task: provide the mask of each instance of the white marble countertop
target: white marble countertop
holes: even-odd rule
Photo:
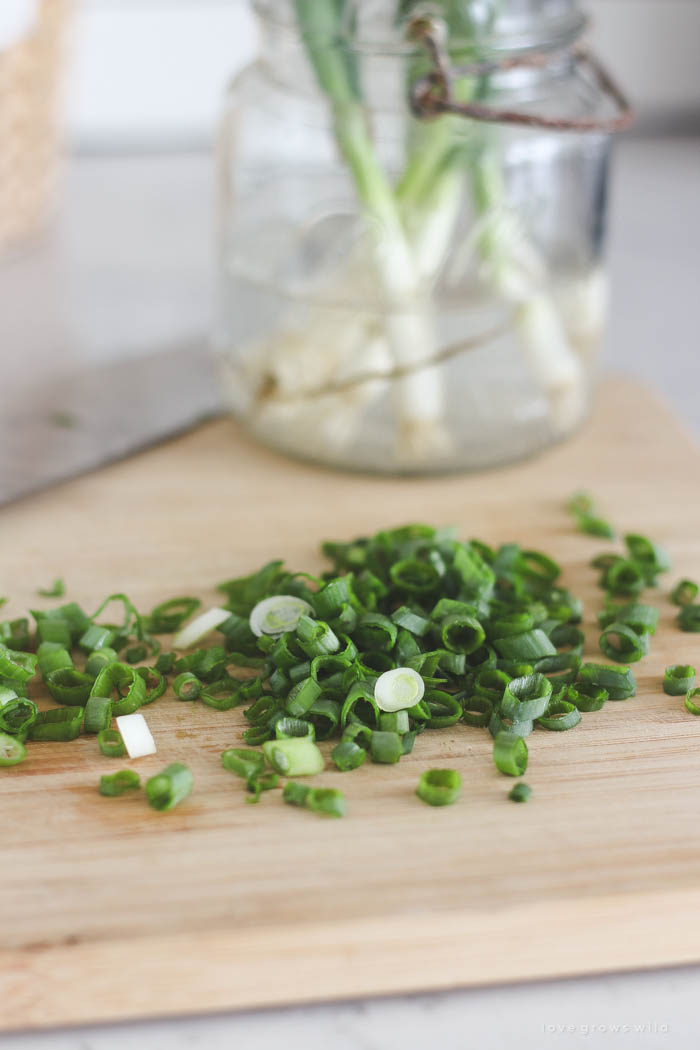
[[[96,361],[168,346],[204,335],[210,313],[211,161],[205,156],[121,158],[83,157],[69,165],[64,201],[54,233],[41,250],[4,262],[0,268],[4,308],[0,316],[0,344],[22,350],[2,357],[4,370],[50,367],[52,360]],[[521,1050],[618,1046],[694,1049],[700,1044],[700,1022],[696,1008],[700,967],[467,990],[411,997],[1,1036],[1,1050],[227,1050],[231,1047],[351,1050],[423,1050],[432,1044],[443,1050],[499,1050],[510,1040]],[[621,144],[615,170],[611,218],[612,318],[604,360],[607,368],[641,377],[659,389],[691,427],[700,432],[700,293],[700,140],[627,140]],[[42,311],[25,291],[29,287],[42,290]]]

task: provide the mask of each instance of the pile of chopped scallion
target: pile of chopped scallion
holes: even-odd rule
[[[626,535],[626,554],[604,553],[593,560],[605,593],[599,645],[609,664],[583,663],[582,602],[560,583],[561,568],[548,555],[510,543],[495,549],[480,541],[459,542],[452,530],[417,524],[382,531],[369,538],[322,544],[333,567],[319,577],[289,570],[275,560],[249,576],[222,582],[223,606],[200,613],[201,600],[189,596],[170,599],[143,615],[124,594],[110,594],[91,616],[73,601],[17,619],[0,623],[0,766],[18,765],[41,741],[67,741],[93,734],[103,756],[137,758],[156,751],[143,711],[170,690],[175,703],[201,703],[223,712],[242,706],[247,724],[239,747],[226,748],[221,755],[222,767],[244,779],[251,802],[286,778],[283,801],[323,814],[342,817],[346,803],[339,790],[298,784],[296,778],[322,773],[327,761],[317,742],[333,741],[329,759],[339,771],[351,771],[367,761],[392,765],[412,750],[419,734],[462,725],[491,733],[495,766],[504,774],[520,778],[528,765],[527,739],[534,730],[563,731],[576,727],[583,714],[635,695],[636,682],[628,665],[646,655],[659,613],[639,597],[670,565],[664,550],[642,535]],[[190,794],[193,782],[188,766],[175,762],[146,782],[146,798],[156,810],[170,810]],[[421,775],[415,794],[431,806],[449,805],[459,797],[462,777],[453,769],[429,769]],[[700,632],[698,586],[683,579],[671,591],[681,629]],[[663,688],[673,695],[685,693],[688,712],[700,714],[694,667],[679,664],[667,669]],[[141,786],[137,773],[125,770],[101,777],[99,792],[112,797]],[[38,674],[56,706],[41,712],[26,692]],[[581,526],[594,514],[590,498],[578,493],[568,505]],[[526,802],[531,789],[520,782],[507,797]],[[62,580],[43,594],[63,596]],[[106,614],[117,606],[120,618]]]

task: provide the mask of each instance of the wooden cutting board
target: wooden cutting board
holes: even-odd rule
[[[661,673],[668,662],[700,663],[700,636],[677,631],[666,580],[655,596],[662,619],[649,657],[637,668],[639,696],[591,714],[570,734],[536,733],[530,740],[531,803],[517,807],[505,799],[512,782],[495,772],[488,733],[463,727],[423,735],[397,768],[370,765],[346,775],[329,768],[317,781],[346,791],[349,815],[339,822],[286,807],[276,791],[247,806],[241,782],[220,768],[219,752],[239,743],[242,715],[164,699],[147,711],[159,754],[132,764],[146,777],[174,759],[189,762],[196,780],[192,797],[171,815],[152,812],[141,797],[102,799],[95,790],[99,774],[115,768],[88,736],[64,745],[34,745],[24,765],[0,772],[0,1028],[14,1028],[399,992],[700,961],[700,836],[696,803],[700,767],[700,722],[661,690]],[[231,421],[213,423],[184,438],[11,507],[1,512],[2,591],[13,596],[5,616],[42,604],[34,589],[63,573],[70,597],[92,608],[108,591],[126,590],[140,607],[193,591],[214,602],[216,582],[281,555],[295,568],[317,570],[321,538],[344,538],[415,519],[458,525],[462,535],[543,547],[563,562],[565,583],[585,598],[587,627],[601,599],[589,561],[606,544],[576,533],[561,504],[574,488],[589,487],[621,530],[644,530],[670,548],[674,576],[700,576],[700,457],[667,411],[642,389],[618,382],[604,388],[592,423],[574,440],[529,463],[481,476],[402,481],[340,475],[285,460],[251,443]],[[433,764],[457,767],[465,781],[462,801],[441,811],[426,807],[413,795],[419,773]],[[589,656],[598,657],[595,630],[590,629]]]

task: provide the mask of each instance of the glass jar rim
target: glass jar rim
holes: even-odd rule
[[[476,49],[480,55],[524,54],[534,51],[555,51],[571,46],[580,36],[588,22],[587,16],[579,9],[577,0],[572,0],[569,10],[549,15],[532,15],[528,18],[514,19],[494,31],[486,32],[479,36]],[[378,35],[374,40],[365,39],[348,41],[348,47],[357,54],[380,55],[409,55],[420,50],[421,46],[406,38],[397,25],[393,34]],[[272,27],[293,32],[298,30],[291,8],[291,2],[283,4],[278,0],[253,0],[253,7],[264,23]],[[450,46],[458,48],[464,41],[452,37]],[[440,5],[432,4],[437,15]],[[470,47],[474,48],[475,40],[469,40]],[[425,4],[425,9],[429,12],[431,5]]]

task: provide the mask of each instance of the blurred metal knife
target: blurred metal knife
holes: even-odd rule
[[[191,427],[222,412],[222,400],[212,360],[203,345],[192,345],[82,370],[56,378],[37,378],[16,391],[5,391],[0,419],[0,504],[115,460]]]

